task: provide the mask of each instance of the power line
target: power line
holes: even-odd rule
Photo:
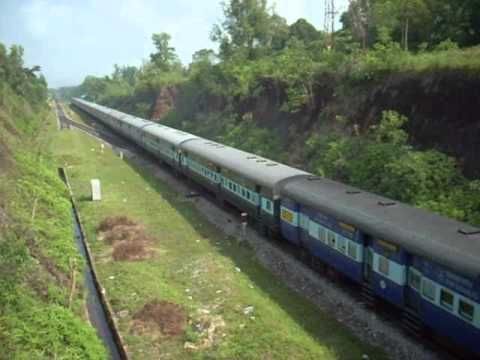
[[[333,47],[334,43],[335,22],[335,18],[337,13],[335,5],[335,0],[324,0],[324,32],[326,36],[326,45],[327,49],[331,49]]]

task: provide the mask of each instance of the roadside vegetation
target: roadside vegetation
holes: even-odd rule
[[[0,296],[0,359],[106,359],[106,351],[86,318],[83,284],[83,261],[77,251],[73,237],[73,228],[70,205],[66,188],[58,176],[56,167],[48,151],[48,143],[55,128],[56,120],[47,102],[47,90],[45,81],[42,76],[37,76],[38,66],[31,69],[23,67],[22,47],[12,46],[9,51],[0,43]],[[72,287],[72,279],[75,271],[77,286]]]
[[[180,63],[168,34],[161,33],[151,36],[157,50],[141,68],[115,66],[114,74],[101,78],[89,76],[79,87],[59,89],[64,97],[79,96],[148,118],[157,111],[155,99],[167,89],[171,95],[172,108],[159,115],[163,123],[320,174],[473,224],[480,224],[479,180],[464,178],[460,162],[436,149],[412,147],[406,128],[417,119],[386,109],[378,112],[373,124],[359,126],[350,109],[358,105],[374,86],[385,87],[393,76],[416,79],[420,83],[434,83],[435,76],[455,72],[466,78],[480,79],[480,2],[473,0],[398,0],[352,1],[348,11],[341,15],[342,28],[331,35],[318,30],[302,18],[290,25],[262,0],[232,0],[224,3],[224,20],[213,26],[211,37],[219,46],[218,51],[204,49],[197,51],[187,68]],[[329,106],[331,99],[338,100]]]
[[[258,263],[252,250],[230,238],[211,224],[194,206],[194,199],[187,198],[152,175],[152,169],[121,160],[109,147],[102,151],[98,141],[78,131],[62,131],[52,143],[59,165],[67,165],[70,179],[96,261],[96,267],[119,322],[120,330],[134,359],[224,359],[342,359],[361,358],[365,353],[376,360],[385,358],[383,352],[362,343],[341,324],[289,289],[278,279]],[[101,180],[103,197],[101,202],[89,202],[89,180],[93,177]]]

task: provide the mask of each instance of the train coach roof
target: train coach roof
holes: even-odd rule
[[[197,136],[169,127],[158,124],[152,122],[151,124],[143,128],[145,132],[153,136],[157,137],[174,145],[177,146],[185,141],[195,139],[199,139]]]
[[[457,221],[370,193],[324,178],[313,177],[295,180],[286,184],[282,191],[282,195],[300,203],[358,227],[370,235],[397,244],[411,252],[473,277],[480,276],[480,229]]]
[[[311,175],[304,171],[246,152],[205,139],[200,139],[197,141],[190,141],[182,144],[181,148],[187,152],[201,157],[233,172],[237,173],[255,183],[273,190],[275,194],[278,186],[281,181],[294,176],[306,176]]]
[[[147,120],[112,109],[104,106],[78,99],[73,100],[80,103],[88,108],[93,108],[111,116],[123,122],[138,128],[142,128],[147,133],[164,140],[172,144],[177,145],[187,140],[196,139],[198,137],[188,133]]]
[[[135,127],[142,127],[153,123],[153,122],[131,115],[122,112],[117,110],[106,107],[105,106],[89,102],[84,100],[78,99],[74,99],[74,102],[79,102],[85,107],[95,109],[101,112],[109,115],[123,122]]]

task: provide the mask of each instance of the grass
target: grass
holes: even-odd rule
[[[128,314],[119,320],[120,328],[134,359],[158,359],[161,353],[163,359],[359,359],[366,353],[373,359],[385,359],[384,352],[363,343],[342,325],[290,290],[256,261],[251,249],[240,246],[210,225],[185,197],[153,177],[146,171],[121,160],[108,148],[102,155],[98,141],[78,131],[62,131],[51,145],[59,165],[67,165],[72,186],[78,199],[88,238],[93,248],[100,277],[115,311],[128,310]],[[111,257],[112,247],[96,239],[96,227],[106,216],[125,215],[145,225],[147,234],[155,239],[151,249],[156,253],[153,259],[133,262],[114,262]],[[184,335],[173,337],[164,336],[148,327],[146,331],[137,331],[133,317],[145,304],[154,300],[166,300],[183,306],[188,313],[189,323]],[[184,348],[186,341],[198,345],[206,335],[195,330],[195,325],[203,320],[221,319],[225,325],[216,329],[214,345],[201,350],[188,350]],[[103,200],[95,203],[89,201],[89,182],[90,178],[99,178],[102,184]],[[243,310],[248,306],[253,306],[253,312],[247,316]]]
[[[46,106],[32,107],[26,100],[3,87],[0,91],[0,161],[0,192],[0,301],[0,359],[105,359],[106,352],[94,329],[86,320],[82,273],[83,262],[73,241],[73,227],[68,196],[64,185],[58,177],[57,170],[47,151],[49,141],[55,132],[55,118]],[[70,304],[71,264],[76,264],[77,286]],[[3,213],[9,217],[6,223]],[[9,150],[4,152],[6,143]]]
[[[474,48],[462,49],[455,49],[433,52],[427,52],[409,56],[409,61],[407,61],[406,67],[409,67],[418,71],[424,71],[430,69],[458,69],[468,71],[474,71],[478,74],[480,67],[480,47],[472,47]]]
[[[453,49],[414,53],[406,52],[397,47],[392,49],[374,50],[364,53],[361,57],[350,59],[354,61],[348,68],[353,67],[353,71],[346,73],[347,79],[351,78],[361,85],[367,80],[377,79],[382,80],[389,76],[397,74],[436,74],[436,76],[440,76],[444,74],[454,73],[460,76],[476,78],[480,73],[480,47],[475,47],[464,49]]]

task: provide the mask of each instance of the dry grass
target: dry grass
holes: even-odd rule
[[[160,330],[162,334],[169,336],[178,336],[184,333],[187,323],[187,314],[184,308],[180,305],[170,302],[162,300],[154,300],[144,305],[144,307],[134,315],[136,328],[144,326],[147,323],[153,323]]]
[[[108,244],[113,246],[112,258],[116,261],[135,261],[144,260],[150,258],[153,254],[152,250],[148,250],[148,245],[152,243],[153,239],[146,235],[143,226],[125,216],[113,216],[105,219],[97,228],[98,234],[98,238]]]
[[[115,244],[113,251],[112,256],[115,261],[134,261],[143,260],[149,257],[150,254],[146,247],[146,243],[142,241],[130,241],[122,241]]]
[[[105,243],[112,245],[117,242],[122,241],[137,241],[137,238],[144,236],[143,229],[138,225],[128,226],[120,225],[108,231],[102,233],[102,238]]]
[[[97,232],[105,232],[113,229],[118,226],[138,226],[138,224],[134,221],[130,219],[126,216],[110,216],[112,217],[108,217],[101,222],[97,228]]]

